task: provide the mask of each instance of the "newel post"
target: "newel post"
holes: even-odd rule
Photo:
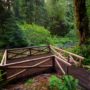
[[[3,87],[3,84],[4,86],[7,80],[7,76],[6,73],[7,75],[5,67],[0,65],[0,87]]]
[[[33,55],[32,54],[32,48],[30,46],[29,51],[30,55],[29,56]]]
[[[55,73],[55,57],[53,55],[52,60],[52,68]]]
[[[49,53],[51,52],[51,48],[50,45],[48,45]]]
[[[67,68],[66,73],[69,74],[69,66],[67,66]],[[70,56],[68,56],[68,63],[70,63]]]

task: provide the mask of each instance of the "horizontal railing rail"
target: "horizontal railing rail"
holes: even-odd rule
[[[54,46],[50,45],[50,47],[52,51],[52,53],[53,53],[65,61],[73,63],[77,66],[82,66],[82,62],[84,59],[84,57],[78,55],[67,51],[60,48],[58,48]]]

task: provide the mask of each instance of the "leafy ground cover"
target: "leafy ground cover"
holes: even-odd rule
[[[78,88],[78,80],[72,77],[73,76],[66,75],[61,77],[57,75],[52,75],[44,74],[46,75],[38,76],[37,77],[33,79],[29,79],[25,84],[24,86],[26,90],[80,90],[82,89]]]
[[[78,80],[72,77],[73,76],[66,75],[61,77],[61,76],[54,74],[53,75],[49,74],[41,74],[43,75],[39,75],[26,81],[24,82],[26,83],[20,84],[20,83],[13,87],[13,84],[12,86],[8,86],[10,87],[6,89],[8,90],[82,90],[82,89],[78,87]]]

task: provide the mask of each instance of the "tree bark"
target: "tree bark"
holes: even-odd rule
[[[79,33],[80,39],[80,45],[86,44],[90,43],[89,39],[90,37],[89,23],[87,13],[86,4],[86,0],[74,0],[75,12],[76,21],[77,27]]]

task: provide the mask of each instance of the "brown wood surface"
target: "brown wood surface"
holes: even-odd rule
[[[8,53],[5,54],[3,58],[8,59],[1,62],[3,62],[3,65],[0,65],[0,68],[4,71],[2,72],[6,74],[4,76],[4,80],[7,79],[9,81],[17,79],[23,77],[25,77],[33,75],[37,75],[44,72],[48,71],[49,72],[53,72],[55,68],[56,73],[58,73],[62,75],[65,74],[69,74],[73,76],[78,79],[79,79],[79,81],[80,85],[81,85],[87,89],[85,90],[90,90],[90,72],[85,70],[86,69],[77,66],[77,67],[72,63],[77,64],[78,62],[74,60],[75,59],[71,56],[74,56],[78,58],[79,58],[80,64],[82,60],[80,60],[84,58],[75,54],[73,54],[69,52],[63,51],[64,52],[69,54],[69,58],[63,57],[62,54],[61,54],[54,49],[49,46],[47,47],[35,47],[31,48],[29,47],[25,48],[11,49],[7,50]],[[11,56],[7,56],[10,54],[12,54]],[[73,63],[72,62],[67,62],[69,61],[73,61]],[[54,53],[51,52],[52,49]],[[14,57],[16,58],[12,58],[12,56]],[[55,55],[53,54],[56,53]],[[21,57],[18,57],[19,56]]]

